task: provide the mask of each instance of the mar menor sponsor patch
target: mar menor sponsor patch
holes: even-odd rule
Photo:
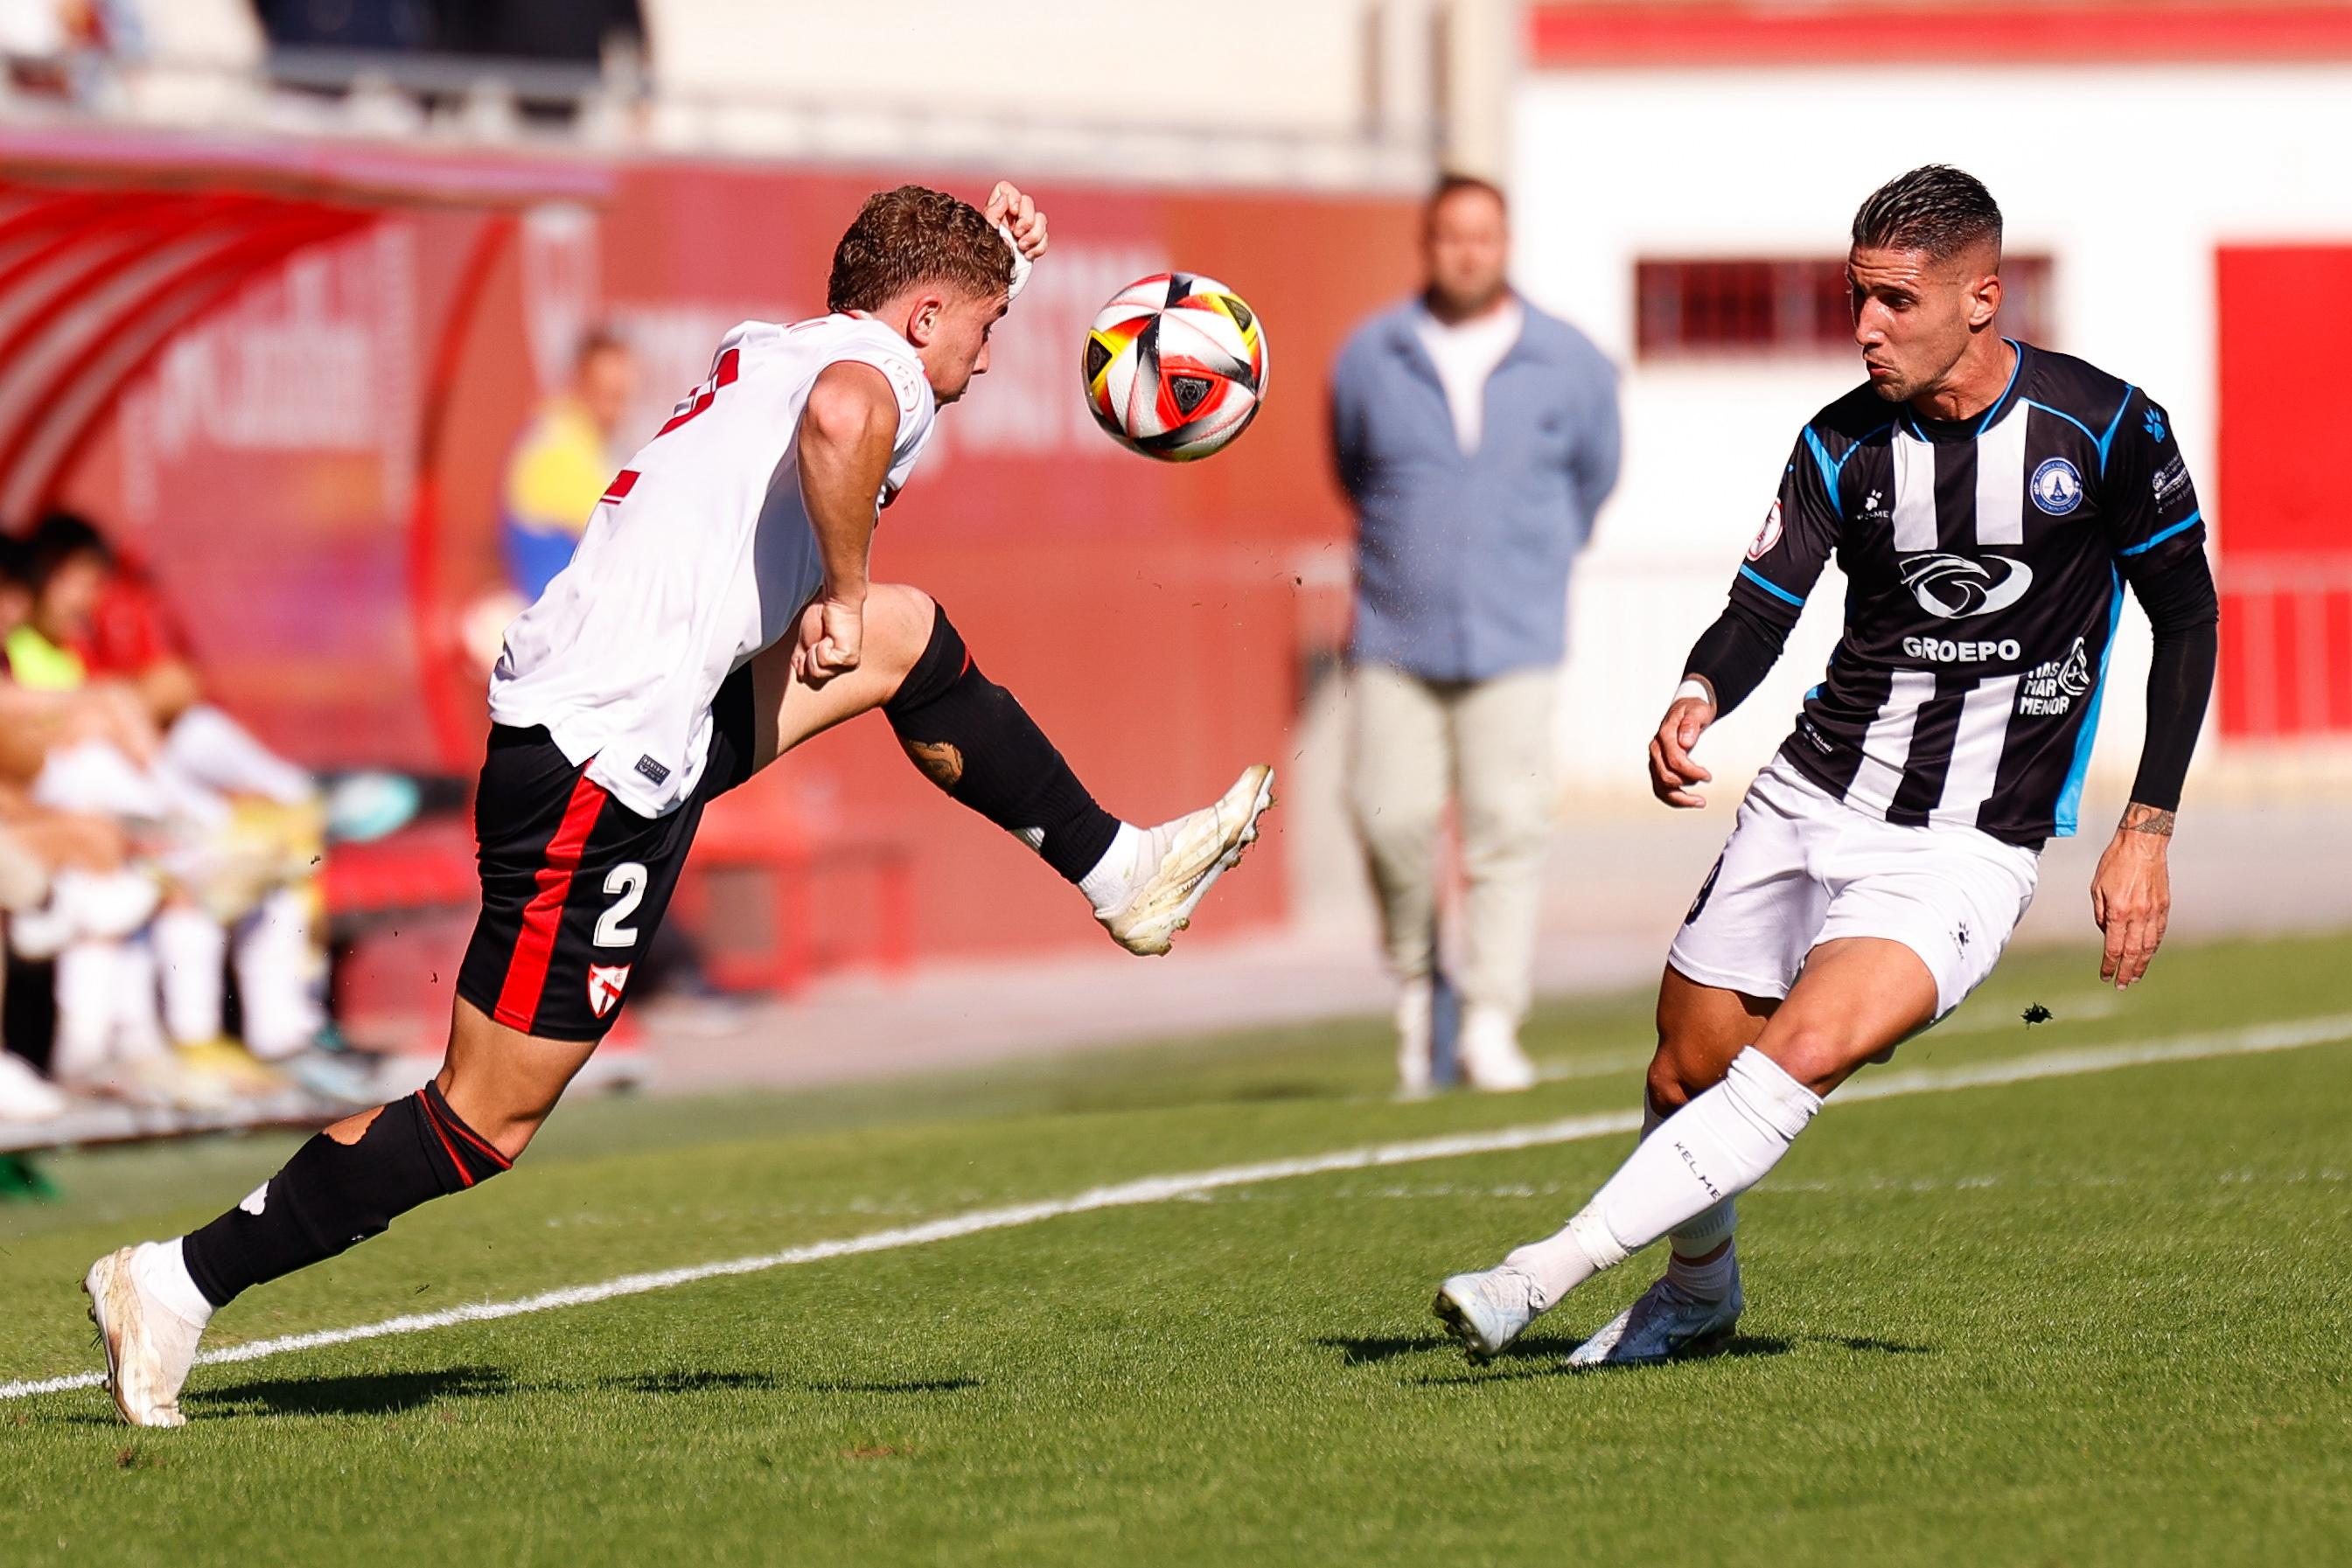
[[[2095,683],[2084,638],[2077,636],[2065,657],[2044,662],[2025,674],[2020,682],[2017,711],[2024,716],[2057,716],[2070,713],[2075,701],[2087,693]]]
[[[2030,485],[2030,493],[2036,507],[2050,516],[2065,516],[2077,508],[2083,499],[2084,488],[2080,472],[2070,460],[2062,456],[2053,456],[2043,461],[2034,471]]]
[[[1772,503],[1759,529],[1748,549],[1746,558],[1751,562],[1760,559],[1779,543],[1783,534],[1783,509],[1777,497]]]

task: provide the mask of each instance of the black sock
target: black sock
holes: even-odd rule
[[[383,1231],[395,1218],[435,1197],[472,1186],[509,1168],[511,1162],[457,1119],[434,1082],[417,1093],[380,1109],[357,1139],[347,1145],[325,1134],[314,1136],[255,1195],[184,1239],[184,1261],[197,1287],[216,1309],[244,1291],[325,1260]]]
[[[927,649],[884,710],[909,757],[947,793],[1011,832],[1040,831],[1039,853],[1066,880],[1077,883],[1098,863],[1118,832],[1120,821],[1097,805],[1055,747],[1010,693],[982,676],[942,610],[938,610]]]

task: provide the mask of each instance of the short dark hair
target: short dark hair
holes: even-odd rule
[[[1878,188],[1861,204],[1853,222],[1852,239],[1855,247],[1922,251],[1937,260],[1946,259],[1979,244],[1990,244],[1998,264],[2002,245],[2002,218],[1998,204],[1986,186],[1972,175],[1948,164],[1927,164],[1901,174]]]
[[[91,553],[110,568],[114,559],[113,552],[95,526],[86,518],[70,511],[57,510],[41,517],[24,538],[24,579],[37,592],[46,588],[56,572],[72,559]]]
[[[979,298],[1008,287],[1013,253],[979,209],[942,192],[910,184],[870,195],[844,235],[835,252],[828,286],[828,310],[876,309],[907,289],[927,283],[946,283]]]
[[[1508,201],[1502,188],[1495,183],[1483,177],[1455,171],[1447,171],[1440,173],[1424,204],[1424,217],[1431,216],[1447,198],[1464,192],[1479,192],[1490,195],[1507,215]]]
[[[13,533],[0,532],[0,585],[29,590],[31,584],[27,549],[23,540]]]

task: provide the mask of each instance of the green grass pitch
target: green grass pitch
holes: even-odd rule
[[[1588,1286],[1495,1366],[1469,1369],[1428,1316],[1434,1281],[1557,1225],[1622,1155],[1626,1135],[1258,1182],[516,1317],[197,1369],[182,1432],[131,1433],[91,1389],[0,1401],[0,1563],[2179,1563],[2352,1562],[2352,940],[2182,946],[2126,998],[2101,992],[2088,954],[2018,954],[1946,1028],[1907,1046],[1894,1071],[1933,1073],[2185,1037],[2217,1051],[2265,1021],[2336,1019],[2336,1043],[2170,1061],[1832,1106],[1742,1210],[1748,1312],[1732,1354],[1704,1363],[1577,1376],[1559,1358],[1653,1277],[1647,1256]],[[235,1304],[215,1323],[215,1346],[858,1236],[1138,1178],[1634,1108],[1648,999],[1624,996],[1546,1010],[1528,1042],[1555,1077],[1531,1094],[1388,1103],[1383,1031],[1353,1023],[1122,1051],[914,1083],[707,1101],[615,1101],[569,1107],[514,1176],[406,1218],[378,1243]],[[0,1207],[0,1383],[88,1371],[95,1363],[77,1278],[100,1249],[202,1221],[276,1166],[293,1140],[261,1137],[51,1159],[61,1203]]]

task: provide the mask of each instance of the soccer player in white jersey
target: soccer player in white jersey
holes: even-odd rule
[[[950,795],[1019,836],[1081,892],[1113,938],[1134,953],[1160,954],[1247,844],[1271,799],[1272,769],[1254,765],[1209,808],[1145,831],[1101,809],[1011,695],[985,678],[941,609],[919,590],[869,580],[877,515],[908,480],[940,406],[957,401],[988,364],[990,332],[1046,246],[1046,221],[1027,194],[1000,183],[983,212],[944,193],[909,185],[870,198],[835,250],[824,317],[787,326],[750,321],[727,334],[708,380],[611,482],[570,564],[510,628],[490,686],[492,729],[477,802],[483,910],[462,966],[446,1063],[418,1093],[331,1126],[234,1208],[184,1239],[122,1249],[94,1263],[86,1279],[117,1410],[134,1426],[180,1425],[178,1396],[211,1313],[244,1291],[346,1250],[420,1204],[508,1170],[618,1015],[634,966],[666,909],[705,804],[801,742],[860,714],[880,708],[915,763]]]
[[[1933,164],[1897,177],[1866,200],[1854,219],[1847,272],[1867,381],[1807,423],[1722,617],[1700,637],[1649,751],[1652,789],[1670,807],[1697,808],[1709,773],[1692,755],[1706,727],[1751,692],[1780,653],[1807,594],[1832,553],[1848,577],[1844,634],[1786,745],[1750,788],[1726,847],[1673,942],[1661,988],[1642,1143],[1595,1197],[1556,1235],[1513,1250],[1497,1267],[1445,1280],[1435,1310],[1475,1360],[1496,1354],[1584,1280],[1664,1237],[1672,1242],[1664,1278],[1570,1354],[1576,1365],[1659,1361],[1721,1348],[1745,1303],[1733,1242],[1736,1196],[1762,1178],[1837,1085],[1948,1012],[1987,976],[2033,894],[2042,843],[2073,831],[2126,581],[2156,632],[2145,748],[2128,806],[2092,881],[2092,914],[2106,937],[2101,976],[2121,988],[2140,978],[2163,936],[2169,905],[2166,848],[2214,673],[2218,610],[2197,499],[2164,410],[2139,390],[2082,361],[2000,335],[2001,216],[1989,192],[1964,172]]]

